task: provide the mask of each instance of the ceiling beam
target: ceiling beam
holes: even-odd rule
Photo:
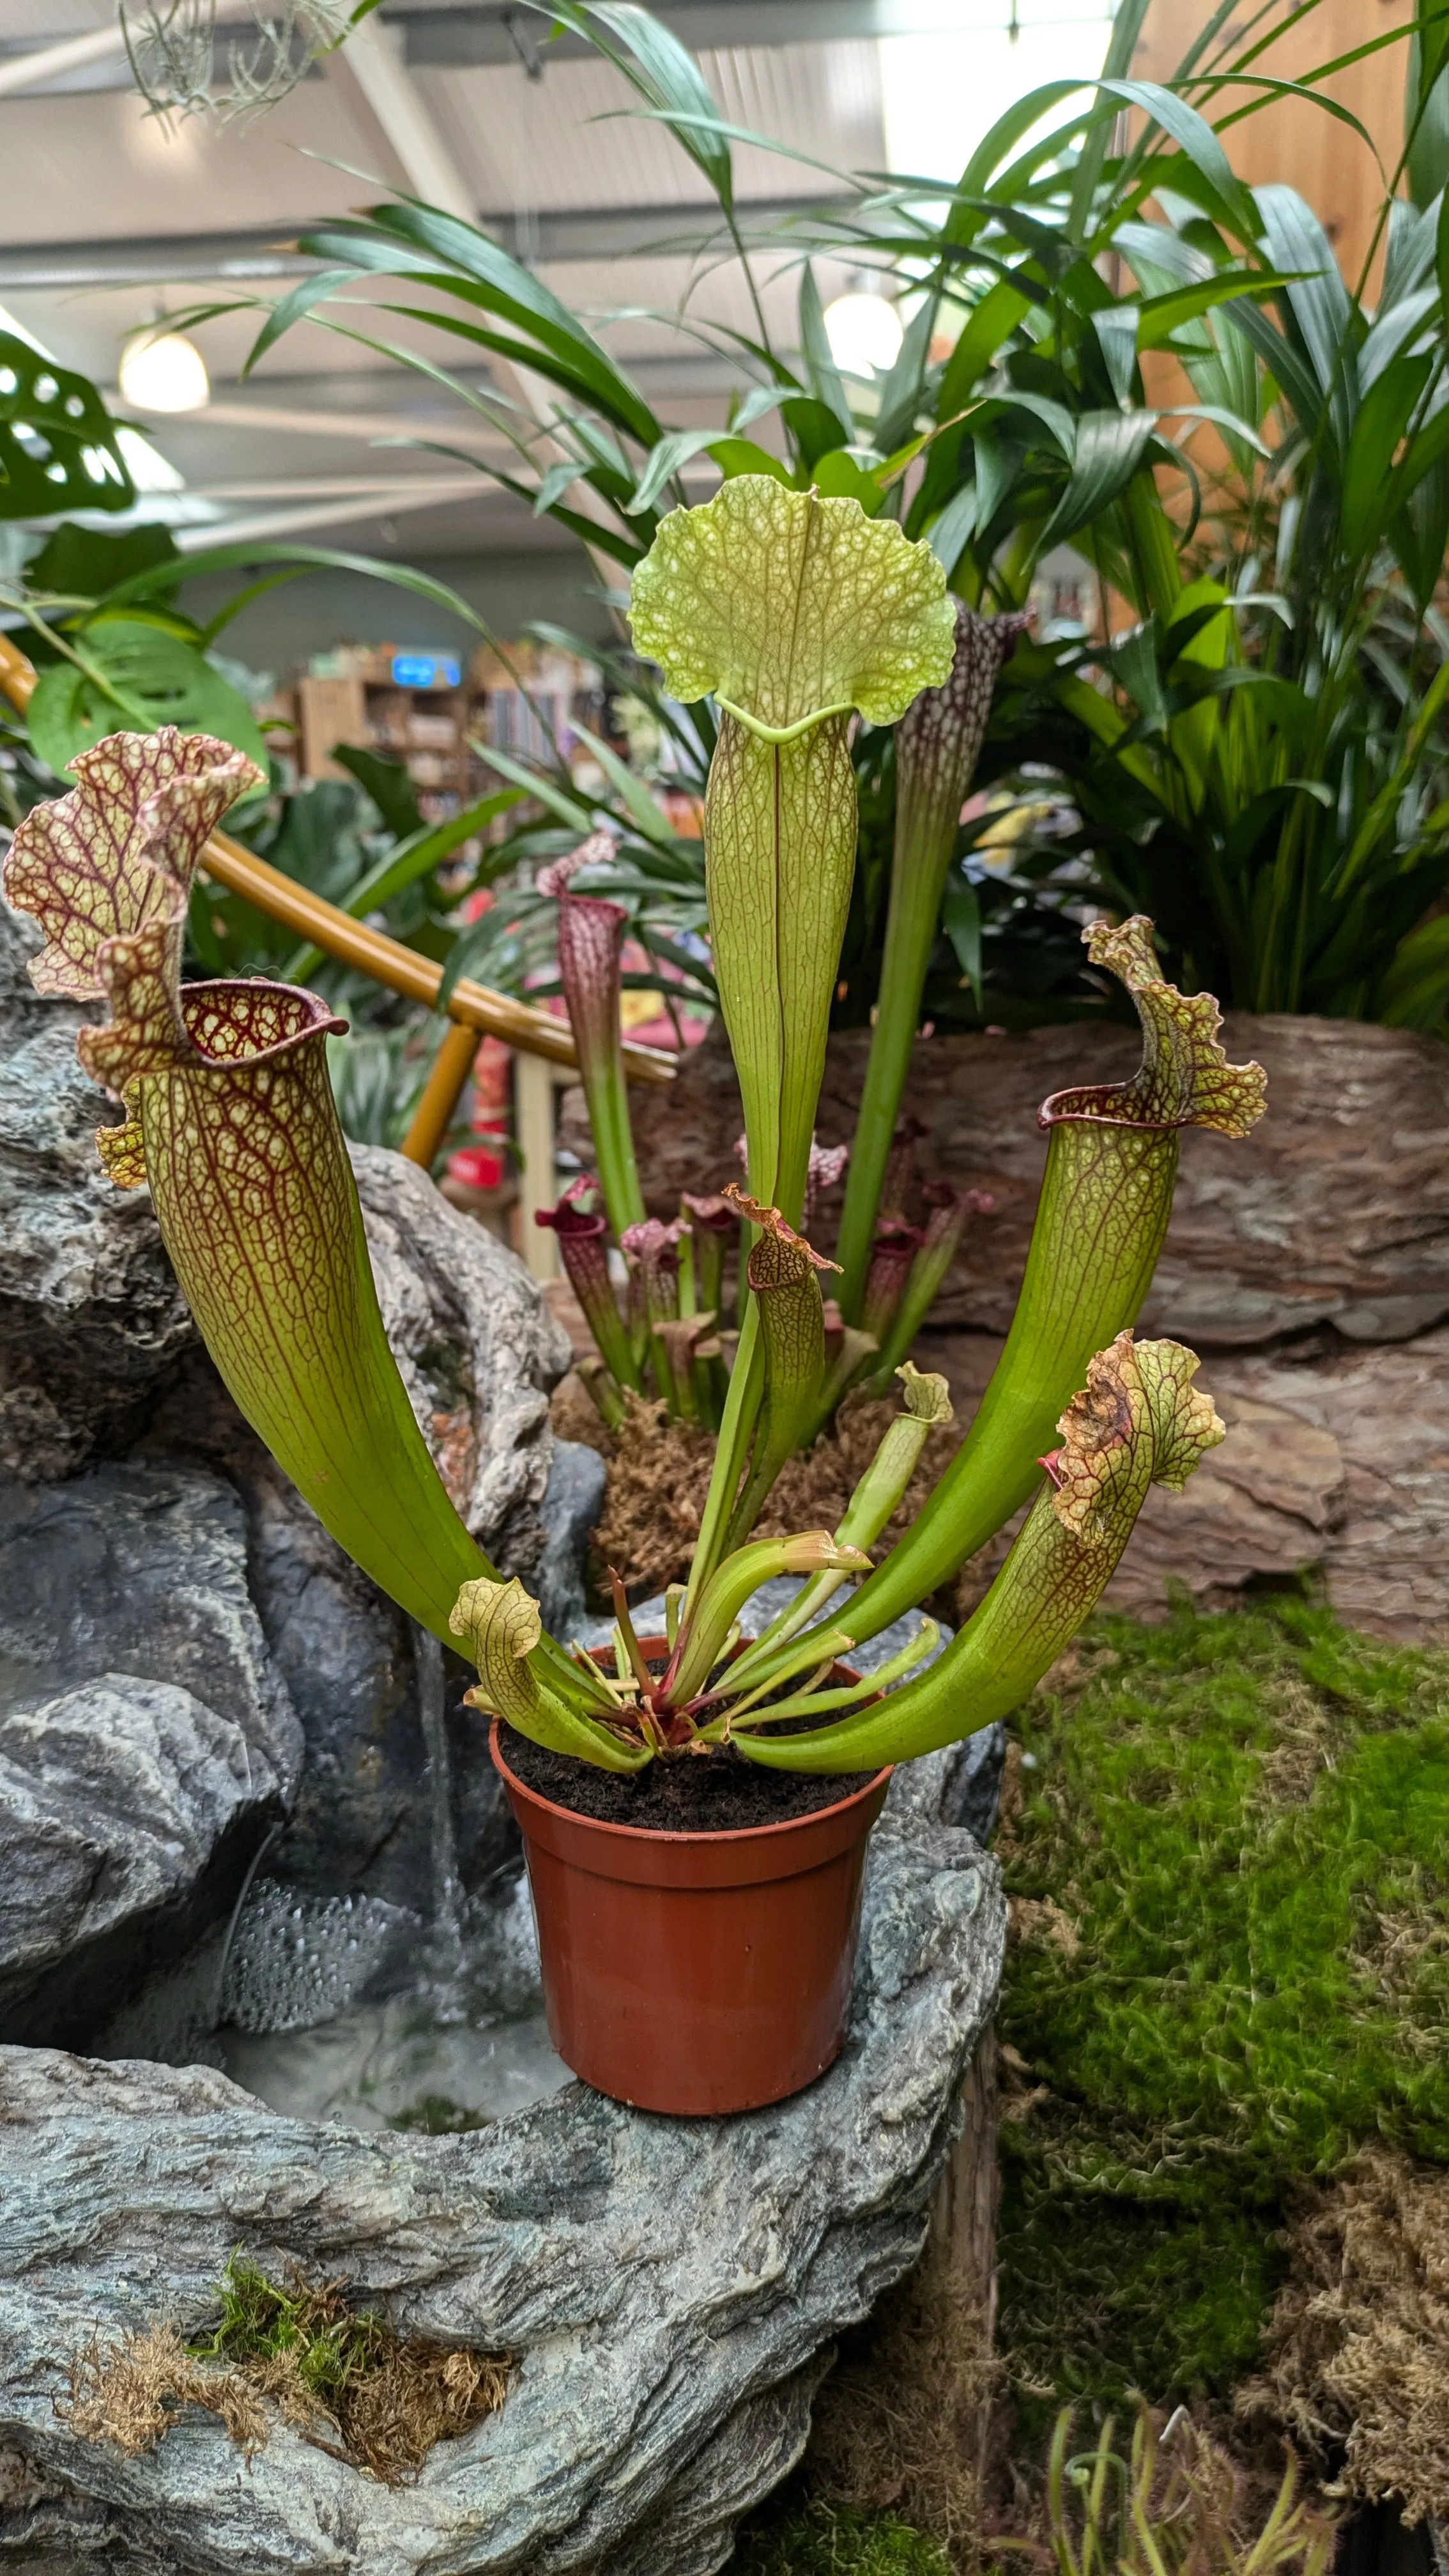
[[[0,62],[0,96],[13,95],[84,70],[97,63],[126,54],[125,39],[119,23],[89,33],[71,37],[44,47],[11,53]]]
[[[654,11],[693,52],[740,47],[763,48],[936,31],[960,26],[960,0],[787,0],[667,0]],[[594,50],[585,39],[566,30],[550,40],[548,15],[507,0],[464,0],[464,5],[384,0],[374,19],[395,32],[407,68],[523,67],[544,78],[551,60],[585,57]],[[114,62],[113,84],[128,86],[131,76],[118,26],[35,48],[13,40],[0,40],[0,93],[73,85],[76,74]],[[244,22],[242,13],[224,1],[217,11],[218,29]],[[1011,0],[999,0],[1000,23],[1010,24]]]
[[[480,454],[512,459],[513,452],[503,435],[465,417],[428,417],[402,412],[353,411],[314,405],[304,408],[243,400],[212,399],[199,411],[182,415],[154,411],[130,401],[125,408],[151,418],[159,427],[184,428],[200,427],[243,428],[253,432],[397,442],[445,439],[450,446],[476,449]]]
[[[324,58],[326,75],[343,90],[359,93],[366,109],[401,166],[409,193],[471,224],[476,220],[477,203],[429,109],[405,68],[403,41],[398,31],[372,15],[355,28],[346,44]]]
[[[842,39],[938,32],[961,25],[960,0],[674,0],[656,0],[654,12],[691,51],[838,41]],[[383,0],[383,20],[404,32],[408,67],[523,65],[537,78],[553,58],[585,56],[594,50],[585,39],[566,32],[550,41],[548,14],[505,0],[470,0],[462,7]],[[1002,25],[1010,24],[1011,0],[998,0]]]
[[[297,236],[326,220],[314,217],[301,224],[279,221],[263,227],[189,235],[66,241],[0,248],[0,294],[210,281],[261,282],[307,274],[324,264],[295,248]],[[712,229],[713,201],[623,208],[562,209],[518,217],[490,212],[468,218],[510,251],[535,266],[666,254],[673,245]],[[776,225],[793,216],[809,221],[844,217],[859,201],[845,195],[819,198],[781,197],[740,201],[737,211],[743,230]]]
[[[477,216],[476,197],[457,164],[429,106],[404,65],[400,35],[372,15],[356,26],[347,43],[324,58],[326,74],[345,90],[359,90],[373,119],[403,170],[409,190],[426,202],[471,225]],[[559,401],[557,389],[532,369],[494,351],[490,370],[502,395],[520,405],[538,426],[531,442],[531,461],[539,466],[566,456],[552,430]],[[583,480],[573,489],[576,512],[597,524],[610,524],[609,505]],[[595,553],[592,558],[602,578],[617,577],[611,558]]]
[[[268,541],[331,525],[343,525],[381,515],[391,519],[418,510],[478,498],[487,491],[475,478],[432,481],[374,485],[370,499],[359,493],[338,498],[335,494],[273,509],[187,526],[173,526],[173,539],[182,554],[200,552],[221,544]]]

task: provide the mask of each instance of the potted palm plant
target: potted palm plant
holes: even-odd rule
[[[1183,1347],[1131,1336],[1167,1222],[1182,1127],[1243,1134],[1263,1107],[1262,1072],[1222,1057],[1215,1004],[1162,981],[1145,919],[1090,926],[1089,954],[1130,992],[1144,1029],[1143,1065],[1129,1083],[1061,1092],[1044,1105],[1048,1160],[1016,1323],[969,1435],[913,1526],[873,1571],[870,1556],[947,1401],[944,1383],[901,1366],[905,1400],[835,1530],[753,1540],[757,1502],[821,1405],[833,1367],[818,1255],[803,1225],[812,1133],[855,848],[852,720],[892,723],[950,676],[957,628],[939,560],[894,523],[764,476],[735,478],[708,506],[668,516],[634,581],[634,638],[681,700],[711,694],[720,717],[704,822],[713,959],[745,1108],[747,1176],[732,1196],[748,1245],[737,1339],[691,1579],[670,1596],[663,1637],[637,1637],[620,1584],[613,1652],[602,1658],[544,1632],[536,1603],[483,1559],[446,1497],[388,1351],[325,1063],[331,1012],[311,994],[267,981],[180,982],[189,880],[207,833],[257,775],[245,755],[207,737],[117,735],[79,755],[74,792],[25,818],[6,861],[5,890],[47,933],[32,973],[41,992],[108,1001],[109,1021],[80,1033],[81,1061],[125,1106],[99,1147],[119,1185],[148,1184],[179,1282],[234,1399],[344,1547],[415,1618],[473,1655],[496,1764],[522,1828],[537,1906],[550,2024],[562,2055],[599,2088],[657,2111],[723,2113],[787,2096],[828,2064],[841,2043],[866,1839],[895,1763],[946,1745],[1013,1707],[1067,1644],[1113,1571],[1151,1483],[1178,1488],[1223,1429]],[[1022,1531],[979,1610],[934,1663],[930,1628],[867,1682],[851,1671],[850,1652],[931,1591],[1034,1493]],[[782,1572],[806,1578],[791,1606],[752,1638],[744,1633],[759,1584]]]

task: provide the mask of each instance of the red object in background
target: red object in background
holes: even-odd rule
[[[472,1189],[494,1192],[502,1187],[506,1171],[506,1144],[511,1130],[512,1050],[498,1038],[486,1034],[480,1041],[471,1077],[472,1093],[470,1124],[480,1143],[460,1149],[448,1159],[448,1177]],[[481,888],[464,906],[464,919],[474,921],[491,908],[495,899],[492,888]]]
[[[473,1100],[471,1126],[480,1143],[460,1149],[449,1159],[449,1176],[471,1188],[495,1191],[502,1186],[506,1171],[506,1146],[511,1127],[512,1049],[493,1035],[485,1035],[480,1044],[472,1072]]]
[[[468,1188],[483,1191],[500,1190],[508,1173],[507,1145],[512,1125],[512,1050],[502,1041],[486,1035],[480,1044],[472,1076],[471,1128],[479,1141],[452,1154],[447,1165],[448,1176]],[[643,1024],[626,1023],[626,1034],[633,1039],[674,1053],[682,1036],[687,1049],[701,1042],[709,1022],[695,1011],[680,1009],[677,1024],[664,1009]],[[630,973],[655,972],[644,949],[632,941],[623,950],[623,963]],[[494,890],[484,887],[465,906],[465,919],[477,919],[495,903]],[[541,1005],[560,1017],[566,1017],[566,1006],[561,996],[550,996]],[[673,983],[676,975],[666,968],[658,981]]]

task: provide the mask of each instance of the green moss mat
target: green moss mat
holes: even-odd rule
[[[1159,1627],[1101,1619],[1078,1650],[1073,1678],[1023,1712],[1022,1802],[1001,1837],[1019,1932],[1009,1969],[1001,2035],[1017,2054],[1004,2137],[1002,2342],[1032,2435],[1062,2397],[1117,2397],[1134,2385],[1156,2400],[1226,2385],[1251,2365],[1280,2262],[1273,2241],[1294,2181],[1330,2172],[1357,2143],[1380,2136],[1420,2156],[1449,2163],[1449,2056],[1441,2042],[1449,2001],[1449,1654],[1396,1650],[1348,1632],[1307,1601],[1284,1597],[1263,1608],[1204,1619],[1184,1610]]]
[[[778,2515],[765,2508],[746,2529],[729,2564],[728,2576],[952,2576],[948,2560],[932,2543],[891,2515],[865,2515],[845,2510],[817,2506]]]

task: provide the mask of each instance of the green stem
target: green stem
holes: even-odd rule
[[[743,1285],[743,1313],[742,1326],[720,1427],[700,1531],[691,1563],[689,1594],[693,1600],[711,1576],[724,1552],[730,1515],[749,1454],[763,1396],[764,1374],[757,1302]]]
[[[858,1322],[887,1165],[909,1070],[924,986],[963,803],[979,752],[998,671],[1024,620],[1014,617],[992,621],[957,603],[955,661],[945,685],[922,692],[897,728],[895,831],[890,895],[875,1025],[852,1151],[837,1249],[844,1273],[839,1302],[847,1321]]]
[[[811,1574],[838,1564],[850,1569],[864,1562],[858,1550],[842,1551],[828,1532],[815,1531],[780,1540],[763,1540],[732,1552],[686,1608],[675,1653],[658,1693],[672,1707],[684,1707],[704,1690],[743,1607],[763,1583],[785,1573]]]

